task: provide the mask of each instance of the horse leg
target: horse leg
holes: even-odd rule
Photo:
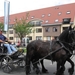
[[[38,66],[39,63],[35,60],[33,61],[32,62],[33,66],[33,70],[35,70],[36,74],[40,74],[41,72]]]
[[[54,73],[55,75],[60,68],[60,62],[55,63],[57,64],[56,69],[56,71]]]
[[[74,71],[74,63],[70,58],[66,61],[70,62],[71,66],[72,67],[68,69],[69,74],[72,75],[73,75]]]
[[[43,60],[39,61],[41,62],[42,70],[43,73],[48,73],[48,70],[44,67]]]
[[[26,75],[29,75],[30,73],[30,60],[28,56],[26,56]]]
[[[66,61],[60,61],[62,62],[57,62],[57,70],[56,75],[63,75],[65,70],[65,66],[64,65]]]
[[[56,74],[56,73],[60,68],[61,64],[60,66],[60,62],[55,63],[57,64],[56,71],[56,72],[53,73]]]

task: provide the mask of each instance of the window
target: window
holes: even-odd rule
[[[9,29],[12,29],[13,27],[13,25],[9,25]]]
[[[53,32],[57,32],[57,28],[55,27],[53,27]]]
[[[9,33],[12,34],[13,34],[13,30],[10,30]]]
[[[32,25],[36,25],[34,24],[36,23],[31,21],[30,24]]]
[[[32,36],[28,36],[29,40],[32,40]]]
[[[38,20],[36,23],[36,26],[40,26],[41,24],[40,20],[39,22]]]
[[[58,19],[56,19],[55,22],[58,22]]]
[[[60,15],[61,15],[61,12],[57,13]]]
[[[69,24],[71,19],[72,18],[64,18],[63,20],[63,24]]]
[[[48,23],[48,20],[46,20],[45,23]]]
[[[43,13],[42,17],[46,16],[44,15]]]
[[[48,42],[49,41],[51,40],[51,37],[49,36],[46,37]]]
[[[16,43],[20,40],[18,39],[20,38],[16,37]]]
[[[13,37],[9,37],[10,40],[13,40]]]
[[[6,34],[6,31],[3,31],[3,34]]]
[[[36,31],[36,33],[42,32],[42,28],[37,28]]]
[[[63,27],[63,31],[66,29],[68,29],[68,27]]]
[[[38,39],[42,40],[42,36],[36,36],[36,40],[40,40]]]
[[[49,17],[51,14],[48,14]]]
[[[70,11],[67,11],[67,14],[70,14]]]
[[[32,15],[31,19],[35,18],[33,17]]]
[[[50,32],[50,28],[48,27],[46,27],[45,30],[46,32]]]

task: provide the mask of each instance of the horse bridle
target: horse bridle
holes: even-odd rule
[[[71,38],[73,42],[75,39],[75,30],[71,30],[70,32],[69,30],[69,34],[72,32],[74,36],[74,39],[72,36]],[[69,35],[68,36],[69,38]]]

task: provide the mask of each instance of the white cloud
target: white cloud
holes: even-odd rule
[[[32,10],[43,8],[52,6],[64,4],[68,3],[72,3],[75,2],[75,0],[7,0],[10,1],[10,14],[18,13],[27,11]],[[3,16],[4,14],[4,1],[2,0],[0,2],[0,16]]]

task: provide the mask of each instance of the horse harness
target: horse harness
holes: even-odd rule
[[[59,40],[58,38],[55,42],[59,44],[62,46],[58,49],[54,51],[52,51],[52,41],[50,42],[50,50],[52,52],[52,54],[58,52],[60,49],[63,49],[68,52],[69,54],[73,54],[71,50],[73,50],[74,47],[73,47],[74,45],[72,43],[67,43]],[[63,43],[65,43],[71,47],[70,49],[66,47]],[[71,49],[71,50],[70,49]]]

